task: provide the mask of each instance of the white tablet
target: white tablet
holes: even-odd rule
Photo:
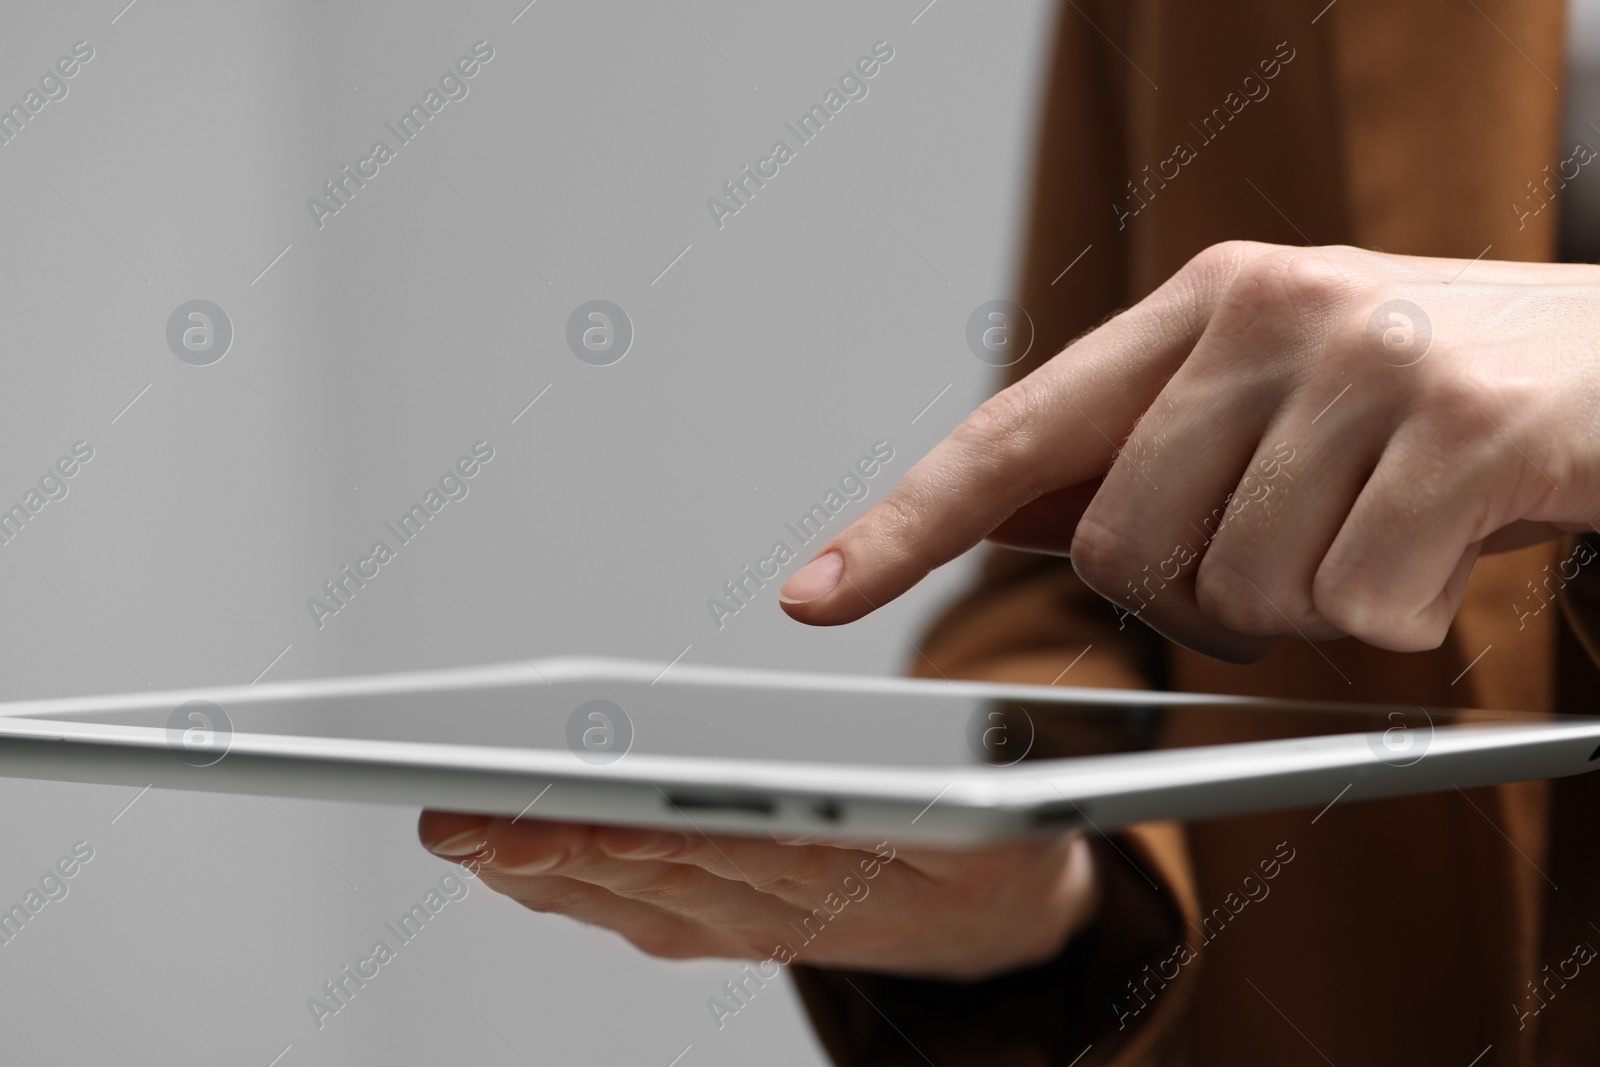
[[[1568,775],[1600,767],[1600,719],[1430,708],[1289,702],[1202,695],[851,677],[581,658],[562,658],[484,667],[195,690],[0,703],[0,776],[385,803],[512,816],[745,833],[804,833],[847,840],[888,838],[960,845],[1080,826],[1105,831],[1148,819],[1190,819]]]

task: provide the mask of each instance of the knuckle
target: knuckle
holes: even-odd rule
[[[515,898],[526,907],[536,912],[552,914],[568,914],[580,909],[587,895],[582,889],[575,887],[545,886],[534,887],[510,887],[499,890]]]
[[[518,878],[493,867],[481,867],[478,873],[478,880],[492,891],[516,899],[521,897],[519,890],[527,888],[527,879]]]
[[[1568,451],[1559,447],[1559,437],[1544,429],[1559,417],[1552,413],[1548,388],[1531,382],[1496,379],[1450,366],[1455,360],[1440,359],[1429,369],[1426,361],[1413,369],[1422,370],[1414,387],[1412,413],[1421,432],[1408,435],[1407,444],[1415,473],[1445,494],[1471,479],[1466,472],[1472,471],[1478,484],[1510,487],[1525,483],[1522,488],[1542,495],[1545,485],[1565,485],[1574,477]]]
[[[751,888],[773,896],[786,897],[810,895],[824,879],[822,854],[809,847],[793,849],[796,854],[787,858],[784,863],[763,869],[759,874],[750,877]]]
[[[1433,430],[1432,436],[1449,445],[1452,454],[1459,454],[1466,442],[1499,440],[1502,432],[1514,440],[1528,440],[1522,418],[1537,409],[1512,383],[1490,380],[1481,375],[1451,367],[1451,360],[1443,359],[1417,365],[1414,401],[1417,413]]]
[[[1094,517],[1095,504],[1090,507],[1078,523],[1069,552],[1074,569],[1078,575],[1089,587],[1102,595],[1116,599],[1120,592],[1119,586],[1138,570],[1126,540],[1110,526]]]
[[[707,954],[704,948],[693,938],[679,929],[654,924],[624,932],[626,939],[644,954],[657,958],[675,960],[691,959]]]
[[[917,490],[903,482],[890,491],[872,510],[870,524],[864,523],[840,536],[846,539],[860,538],[880,548],[907,544],[925,525],[918,518],[920,506]]]
[[[1439,647],[1445,637],[1445,628],[1431,625],[1426,618],[1412,614],[1386,597],[1358,588],[1356,582],[1325,566],[1319,571],[1314,583],[1313,592],[1316,609],[1323,618],[1343,632],[1367,644],[1392,651],[1405,652],[1425,651]]]
[[[724,928],[725,937],[735,958],[763,960],[773,955],[774,946],[783,940],[781,932],[776,933],[766,925],[732,924]]]
[[[690,877],[691,871],[669,866],[667,869],[641,880],[627,891],[626,895],[635,900],[675,912],[685,910],[698,899],[696,880]]]
[[[1197,573],[1195,592],[1197,605],[1205,615],[1237,633],[1255,636],[1275,636],[1286,632],[1291,625],[1285,619],[1305,618],[1309,613],[1303,596],[1274,583],[1265,587],[1249,578],[1226,559],[1213,552],[1204,557]]]
[[[984,454],[1000,456],[1026,440],[1038,410],[1041,388],[1032,376],[1017,381],[989,397],[962,422],[951,435],[953,440],[969,449]]]
[[[1299,251],[1287,254],[1280,267],[1284,293],[1291,306],[1320,319],[1341,310],[1352,300],[1359,286],[1335,267],[1322,252]]]
[[[1246,321],[1267,317],[1267,321],[1280,321],[1284,310],[1292,311],[1297,319],[1319,329],[1331,313],[1343,307],[1353,296],[1354,284],[1318,251],[1298,249],[1274,249],[1256,256],[1241,267],[1224,296],[1224,309],[1240,316]]]
[[[1228,240],[1208,246],[1192,257],[1178,273],[1185,276],[1200,276],[1203,280],[1230,278],[1242,265],[1251,261],[1272,247],[1263,243],[1245,240]]]

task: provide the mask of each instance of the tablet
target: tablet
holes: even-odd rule
[[[1207,695],[840,676],[586,658],[563,658],[448,670],[0,704],[0,776],[394,804],[509,816],[754,834],[804,834],[846,841],[890,839],[961,845],[1078,828],[1106,831],[1145,820],[1201,818],[1569,775],[1600,767],[1600,719],[1455,709],[1278,701]]]

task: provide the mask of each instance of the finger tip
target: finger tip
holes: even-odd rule
[[[870,606],[840,603],[841,597],[835,595],[811,601],[801,602],[780,602],[781,609],[792,619],[805,625],[817,627],[831,627],[855,621],[871,611]]]
[[[517,874],[549,873],[556,868],[593,855],[597,850],[594,838],[595,827],[585,824],[520,817],[516,819],[496,818],[491,825],[488,839],[495,852],[495,864],[498,869]]]
[[[432,809],[424,809],[419,813],[418,824],[418,831],[425,843],[429,840],[436,840],[470,828],[484,828],[491,820],[491,816],[482,814],[455,812]]]
[[[821,591],[816,591],[820,586],[809,579],[797,587],[792,584],[804,574],[804,569],[792,577],[779,592],[778,601],[780,609],[793,620],[807,625],[825,627],[853,622],[871,613],[877,606],[862,588],[862,583],[872,584],[865,575],[852,580],[844,570],[839,550],[829,550],[807,567],[830,557],[841,560],[839,578]],[[893,599],[889,594],[882,599]]]
[[[818,610],[814,603],[797,601],[783,598],[780,594],[779,603],[780,610],[791,619],[806,625],[819,625],[816,621]]]
[[[423,847],[434,854],[448,857],[472,855],[485,839],[490,821],[488,816],[424,810],[418,818],[418,838]]]
[[[688,846],[688,840],[682,835],[674,832],[644,828],[602,825],[596,827],[593,838],[596,849],[606,856],[619,859],[667,859],[683,851]]]
[[[789,577],[778,590],[778,598],[781,604],[797,606],[825,599],[839,586],[844,574],[844,556],[838,548],[829,546]]]

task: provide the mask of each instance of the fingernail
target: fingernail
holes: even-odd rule
[[[632,828],[608,827],[597,835],[596,839],[603,851],[618,858],[641,859],[661,858],[675,854],[687,845],[686,838],[676,833]]]
[[[566,851],[533,858],[516,864],[496,863],[496,869],[512,874],[521,875],[535,875],[545,873],[555,868],[565,861],[567,857]]]
[[[485,826],[480,826],[463,831],[427,846],[428,850],[434,854],[446,857],[462,857],[471,855],[479,851],[486,843],[484,836]]]
[[[843,556],[835,551],[829,551],[813,560],[789,578],[780,589],[778,594],[780,602],[792,604],[808,602],[829,593],[837,586],[842,576],[843,566]]]

